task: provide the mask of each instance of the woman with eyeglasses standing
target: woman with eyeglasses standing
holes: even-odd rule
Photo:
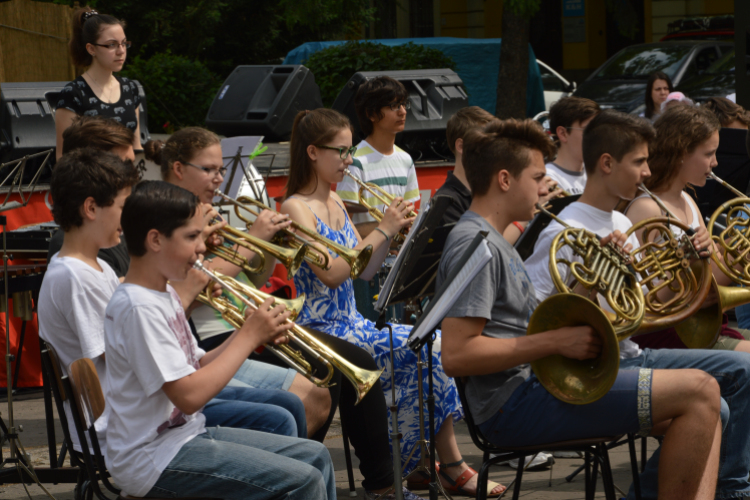
[[[56,106],[55,118],[56,128],[56,158],[62,157],[62,134],[72,123],[75,116],[102,116],[113,119],[134,132],[133,149],[141,150],[139,123],[139,97],[136,84],[128,79],[114,75],[123,68],[131,42],[127,40],[124,30],[125,22],[114,17],[96,12],[88,7],[75,10],[72,20],[72,35],[69,44],[70,54],[75,67],[86,68],[85,72],[63,88]]]

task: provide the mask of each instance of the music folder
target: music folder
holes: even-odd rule
[[[492,255],[486,240],[487,232],[479,232],[474,238],[450,272],[435,294],[422,315],[412,329],[407,343],[410,349],[416,352],[420,350],[437,326],[444,318],[447,313],[469,284],[491,259]]]
[[[410,299],[431,295],[434,291],[434,282],[442,250],[449,233],[455,224],[442,225],[444,213],[453,200],[447,196],[436,196],[431,198],[429,202],[420,212],[405,240],[379,294],[377,303],[374,308],[380,314],[390,305]]]

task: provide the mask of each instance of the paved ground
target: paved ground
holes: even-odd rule
[[[570,483],[566,482],[565,476],[571,473],[583,462],[579,459],[558,459],[552,471],[552,486],[550,487],[550,471],[527,472],[524,477],[522,495],[523,500],[557,500],[580,499],[584,497],[582,476],[577,477]],[[33,463],[38,466],[48,466],[48,457],[43,402],[39,393],[21,397],[14,405],[15,423],[22,425],[24,429],[21,435],[22,444],[32,456]],[[342,440],[339,433],[338,421],[334,421],[326,443],[334,462],[338,487],[338,499],[343,500],[349,498],[348,484]],[[630,464],[626,446],[610,452],[616,486],[625,491],[630,482]],[[472,443],[466,427],[462,422],[456,426],[458,444],[467,462],[476,469],[481,465],[481,455]],[[0,485],[0,499],[19,500],[27,498],[22,484]],[[506,466],[497,466],[491,473],[491,478],[506,485],[512,481],[515,471]],[[56,498],[63,500],[73,500],[73,485],[45,485]],[[42,500],[46,497],[38,486],[31,484],[28,488],[33,500]],[[0,414],[7,423],[7,403],[3,400],[0,404]],[[356,467],[357,459],[353,456],[355,463],[355,480],[358,487],[361,477]],[[59,421],[56,420],[56,436],[62,436]],[[655,440],[648,440],[651,451],[655,448]],[[356,494],[360,499],[363,491],[359,487]],[[597,498],[604,498],[600,486]],[[3,456],[7,457],[8,450],[6,446],[3,450]]]

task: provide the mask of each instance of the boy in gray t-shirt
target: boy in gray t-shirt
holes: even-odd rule
[[[548,192],[545,181],[545,158],[553,155],[553,146],[539,125],[530,120],[499,121],[468,133],[464,139],[464,166],[473,196],[472,204],[453,229],[445,245],[437,279],[438,287],[460,258],[466,245],[480,229],[488,231],[487,241],[493,258],[463,293],[442,322],[442,362],[447,375],[466,379],[468,409],[482,434],[495,445],[512,447],[546,444],[561,441],[639,432],[665,435],[664,446],[655,454],[658,470],[641,476],[641,483],[650,491],[659,491],[659,498],[714,498],[721,440],[720,401],[719,386],[714,378],[701,370],[652,370],[647,368],[619,370],[613,387],[597,401],[579,406],[554,398],[530,372],[529,363],[554,354],[580,360],[596,358],[601,353],[601,336],[590,326],[565,327],[526,336],[526,329],[536,304],[535,293],[519,256],[500,234],[514,220],[531,220],[535,203]]]
[[[537,303],[533,287],[518,253],[489,222],[473,211],[466,211],[447,238],[438,274],[439,283],[450,271],[450,264],[460,258],[477,233],[481,231],[488,231],[487,242],[493,258],[473,280],[451,309],[451,316],[485,318],[487,321],[483,330],[484,335],[495,338],[511,338],[525,336],[529,318]],[[466,385],[467,398],[476,422],[484,422],[497,412],[513,393],[531,374],[530,364],[524,363],[498,373],[468,378]]]

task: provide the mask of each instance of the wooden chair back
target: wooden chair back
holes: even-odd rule
[[[63,373],[61,365],[59,361],[59,357],[54,348],[51,344],[45,342],[44,347],[46,348],[50,363],[49,362],[49,367],[54,383],[56,384],[61,401],[66,401],[69,397],[65,389],[62,378],[63,378]]]
[[[70,376],[75,398],[74,398],[81,409],[81,413],[89,416],[91,424],[99,418],[104,411],[105,407],[105,401],[98,376],[92,360],[87,358],[82,358],[72,363],[69,368]]]

